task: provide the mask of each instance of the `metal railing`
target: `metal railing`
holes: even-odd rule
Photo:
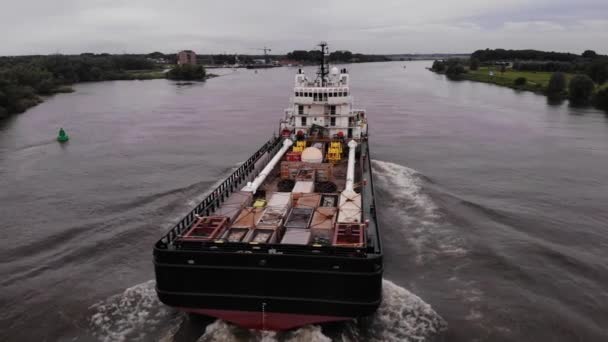
[[[216,210],[226,199],[232,192],[236,191],[243,182],[251,173],[255,171],[255,164],[264,154],[269,152],[273,155],[281,145],[282,138],[278,137],[273,137],[267,142],[246,161],[235,171],[228,177],[202,201],[188,214],[169,231],[156,245],[160,248],[167,248],[169,244],[182,234],[190,227],[196,218],[196,215],[208,216]]]

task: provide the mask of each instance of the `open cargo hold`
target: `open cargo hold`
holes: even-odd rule
[[[184,235],[180,237],[180,239],[194,241],[206,241],[213,240],[221,234],[228,223],[228,218],[224,216],[208,216],[204,217],[200,217]]]
[[[235,218],[238,216],[242,209],[250,203],[252,199],[252,192],[234,192],[223,202],[219,208],[214,211],[214,216],[224,216],[228,217],[230,223],[234,222]]]
[[[313,208],[313,209],[319,206],[321,195],[316,193],[312,193],[310,194],[301,194],[297,200],[297,202],[295,205],[296,208]]]
[[[262,216],[256,226],[258,228],[275,229],[279,228],[282,224],[285,217],[287,213],[288,208],[286,207],[282,208],[278,207],[267,207]]]
[[[322,194],[321,199],[319,206],[324,207],[337,207],[339,198],[338,195],[332,194]]]
[[[307,245],[310,239],[310,230],[306,229],[290,228],[292,229],[286,229],[285,233],[281,241],[281,245],[282,244]]]
[[[275,243],[278,231],[271,229],[265,229],[255,228],[250,234],[248,238],[248,242],[258,244]]]
[[[284,225],[286,229],[287,228],[307,229],[309,227],[311,219],[312,219],[313,209],[309,208],[292,208]]]
[[[343,191],[340,196],[340,200],[338,220],[339,223],[360,223],[362,218],[361,217],[361,195],[354,192]]]
[[[231,228],[243,228],[250,229],[254,228],[262,216],[265,209],[261,208],[245,207],[241,212],[237,218],[231,226]]]
[[[364,233],[365,229],[365,225],[361,224],[338,223],[335,230],[333,242],[333,246],[346,247],[363,247],[365,239]]]
[[[333,237],[334,225],[336,221],[337,213],[337,208],[333,207],[318,207],[314,212],[310,227],[311,233],[311,244],[330,245],[332,242]]]

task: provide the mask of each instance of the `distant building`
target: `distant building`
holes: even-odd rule
[[[183,50],[177,54],[177,64],[180,65],[189,64],[193,65],[197,64],[197,60],[196,53],[191,50]]]

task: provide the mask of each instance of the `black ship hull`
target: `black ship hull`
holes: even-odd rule
[[[382,274],[382,257],[357,259],[333,256],[291,256],[272,254],[242,254],[206,252],[198,253],[155,251],[155,267],[157,278],[157,292],[162,303],[192,312],[209,313],[224,311],[225,319],[249,328],[276,330],[288,329],[305,324],[367,316],[375,312],[381,300]],[[307,322],[289,320],[290,315],[298,318]],[[254,314],[244,316],[234,312],[249,312]],[[272,317],[283,317],[283,321],[275,322]]]
[[[243,243],[210,243],[192,242],[188,245],[173,246],[171,241],[190,225],[197,213],[209,215],[219,203],[233,191],[246,182],[250,174],[255,175],[260,159],[276,152],[282,138],[273,138],[257,152],[165,237],[156,244],[154,251],[157,296],[165,304],[190,312],[217,317],[248,328],[270,330],[285,330],[308,324],[344,320],[371,315],[376,311],[382,299],[382,254],[375,217],[375,210],[369,153],[367,142],[362,142],[360,155],[362,167],[362,177],[367,179],[361,191],[365,194],[362,206],[363,214],[369,217],[366,247],[352,249],[329,246],[295,246],[275,244],[258,245]]]

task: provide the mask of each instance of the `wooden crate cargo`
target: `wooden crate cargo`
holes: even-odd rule
[[[212,240],[220,236],[224,229],[228,224],[228,218],[224,216],[207,216],[205,217],[200,217],[184,235],[180,237],[180,239],[192,241],[207,241]]]
[[[310,230],[306,229],[301,229],[294,228],[290,229],[286,229],[285,233],[281,241],[281,244],[308,245],[310,238]]]
[[[337,215],[337,208],[333,207],[318,207],[315,211],[310,225],[311,235],[311,243],[314,244],[327,245],[331,245],[333,237],[334,230],[334,226],[336,221]]]
[[[354,192],[350,192],[344,191],[340,196],[340,200],[338,220],[339,223],[361,223],[362,219],[361,202],[361,195]]]
[[[291,228],[306,229],[309,227],[312,217],[313,213],[313,209],[309,208],[292,208],[290,212],[284,225],[286,229],[287,228]]]
[[[223,236],[222,238],[227,241],[230,242],[244,242],[251,230],[247,228],[229,228]]]
[[[258,228],[274,229],[278,229],[282,224],[287,214],[288,208],[272,207],[267,207],[262,216],[256,226]]]
[[[316,171],[316,181],[332,181],[333,173],[333,165],[330,163],[322,163],[318,164],[311,164],[310,167],[314,168]]]
[[[243,209],[239,215],[231,225],[231,228],[243,228],[250,229],[254,228],[262,216],[265,209],[261,208],[247,207]]]
[[[234,192],[222,203],[220,207],[213,212],[214,216],[224,216],[228,217],[230,223],[234,221],[241,211],[245,206],[249,205],[252,199],[252,192]]]
[[[292,191],[293,201],[297,200],[302,194],[309,194],[314,192],[314,188],[315,186],[314,182],[308,181],[296,181],[296,182]]]
[[[280,171],[281,179],[289,179],[296,180],[298,173],[301,169],[311,169],[315,171],[315,181],[331,181],[333,176],[333,165],[329,163],[307,163],[303,162],[283,161],[281,164]]]
[[[260,244],[275,243],[277,237],[278,231],[271,229],[265,229],[257,228],[252,230],[247,238],[247,242],[255,244]]]
[[[321,196],[320,194],[315,193],[312,193],[308,194],[302,194],[299,196],[295,205],[296,208],[310,208],[314,209],[318,207],[320,202]]]
[[[298,171],[295,178],[296,181],[310,181],[314,182],[315,180],[315,170],[311,168],[303,167],[298,170]]]
[[[357,208],[339,208],[338,221],[340,223],[361,223],[361,210]]]
[[[346,247],[364,247],[365,235],[364,231],[365,225],[361,224],[348,224],[338,223],[335,230],[333,242],[333,246]]]
[[[274,192],[269,195],[269,199],[267,203],[267,207],[276,208],[287,208],[291,207],[292,197],[291,192]]]
[[[334,194],[322,194],[321,199],[319,206],[324,207],[337,207],[339,198],[338,195]]]

